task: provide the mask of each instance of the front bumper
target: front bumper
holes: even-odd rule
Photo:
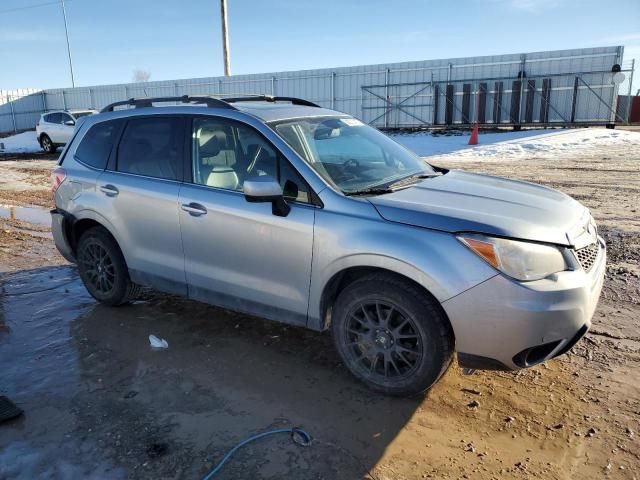
[[[580,270],[560,272],[548,278],[531,282],[518,282],[499,274],[441,304],[450,319],[455,335],[459,362],[462,367],[471,368],[513,370],[532,366],[566,352],[588,331],[601,292],[606,268],[606,248],[603,240],[598,238],[601,248],[593,267],[587,272]]]

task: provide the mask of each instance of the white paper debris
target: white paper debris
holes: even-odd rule
[[[165,339],[161,339],[152,334],[150,335],[149,336],[149,341],[152,348],[160,349],[164,349],[168,348],[168,343]]]

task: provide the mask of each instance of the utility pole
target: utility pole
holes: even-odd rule
[[[227,22],[227,0],[220,0],[221,16],[222,28],[223,46],[224,68],[224,76],[231,76],[230,59],[229,44],[229,40]]]
[[[65,4],[64,0],[61,0],[61,4],[64,22],[65,31],[67,48],[69,64],[72,87],[75,87],[74,75],[73,70],[71,53],[70,46],[68,30],[67,19],[66,13]]]

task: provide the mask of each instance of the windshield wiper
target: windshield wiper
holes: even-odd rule
[[[344,194],[348,196],[367,195],[376,195],[392,193],[400,189],[400,187],[405,187],[411,185],[416,180],[430,178],[443,175],[439,173],[430,174],[422,173],[406,177],[384,186],[377,186],[351,192],[344,192]]]
[[[391,188],[399,187],[401,186],[405,186],[412,183],[417,180],[431,178],[443,175],[440,173],[428,174],[424,173],[420,173],[403,178],[388,185]]]
[[[368,188],[360,190],[348,192],[342,192],[347,196],[373,195],[377,195],[386,194],[394,192],[394,189],[389,188],[371,187],[373,188]]]

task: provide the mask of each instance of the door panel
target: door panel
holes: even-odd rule
[[[62,114],[62,118],[61,123],[58,127],[59,143],[66,144],[69,140],[73,134],[74,126],[66,125],[65,122],[69,120],[74,121],[73,117],[67,114]]]
[[[178,200],[180,183],[168,180],[151,178],[115,172],[105,171],[98,176],[96,196],[102,199],[99,211],[115,226],[121,238],[121,248],[134,281],[168,292],[187,295],[184,268],[184,260],[178,213]]]
[[[53,143],[57,144],[61,142],[61,127],[60,123],[62,120],[62,113],[55,113],[51,114],[49,122],[47,125],[47,133],[52,141]]]
[[[248,203],[242,193],[186,183],[181,189],[179,205],[204,207],[206,214],[179,210],[185,257],[185,268],[190,297],[229,308],[288,323],[305,324],[307,315],[315,210],[313,206],[291,204],[291,211],[287,217],[273,216],[271,203]]]
[[[65,144],[69,142],[69,141],[73,135],[75,126],[60,125],[59,127],[60,131],[59,139],[59,143]]]

